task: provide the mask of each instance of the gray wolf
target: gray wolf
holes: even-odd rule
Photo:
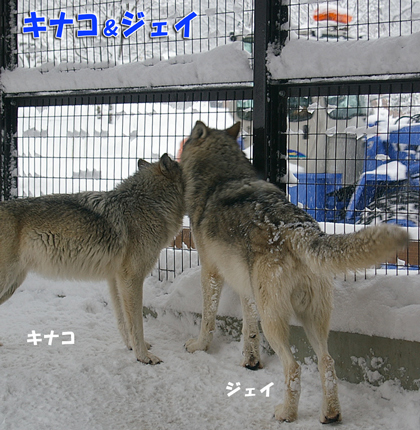
[[[181,228],[184,212],[182,173],[179,164],[165,154],[154,164],[139,159],[137,172],[125,180],[113,190],[106,192],[84,192],[76,194],[56,194],[4,202],[0,204],[0,304],[8,300],[24,280],[28,272],[32,271],[48,277],[84,280],[108,280],[120,332],[127,347],[133,350],[138,360],[144,363],[155,364],[160,362],[159,358],[149,352],[143,336],[142,292],[144,278],[150,274],[162,248],[168,245]]]
[[[207,349],[212,339],[216,314],[223,282],[229,284],[239,293],[243,312],[244,366],[254,370],[260,367],[258,314],[265,338],[282,361],[285,377],[285,402],[275,408],[275,416],[278,420],[291,422],[297,419],[300,390],[300,367],[292,355],[289,344],[289,320],[293,314],[300,320],[317,356],[323,392],[321,422],[329,423],[341,420],[341,415],[334,362],[328,351],[327,342],[333,294],[333,274],[368,267],[384,261],[408,244],[408,235],[403,229],[393,225],[384,224],[346,235],[329,235],[322,232],[314,219],[288,201],[284,193],[274,185],[260,179],[236,142],[240,127],[238,123],[226,130],[211,129],[198,120],[185,144],[181,158],[183,174],[186,210],[191,220],[192,231],[202,266],[203,312],[199,337],[188,341],[185,346],[189,352]]]

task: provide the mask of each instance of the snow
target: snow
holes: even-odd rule
[[[249,54],[242,49],[242,42],[234,42],[203,53],[179,56],[163,61],[148,60],[144,62],[138,62],[110,67],[105,64],[102,70],[89,68],[87,64],[59,65],[45,64],[39,68],[18,68],[12,71],[6,70],[1,72],[1,83],[6,93],[85,90],[94,89],[131,88],[146,88],[166,86],[239,83],[252,81],[253,77],[249,62]],[[68,70],[74,67],[78,70]],[[94,67],[99,67],[96,63]]]
[[[6,70],[1,73],[1,84],[7,93],[58,91],[68,91],[84,89],[143,88],[170,86],[237,83],[252,82],[253,76],[248,53],[242,49],[242,42],[234,42],[203,53],[179,56],[163,61],[148,60],[110,67],[106,64],[60,64],[55,66],[49,62],[37,68],[18,68],[12,71]],[[267,51],[267,67],[273,79],[289,79],[341,77],[382,74],[416,74],[420,68],[420,58],[417,54],[420,41],[420,32],[408,36],[390,37],[367,40],[342,40],[331,42],[290,38],[283,49],[280,56],[276,56],[274,47]]]
[[[374,275],[373,270],[366,273],[366,279],[362,279],[362,274],[356,282],[349,280],[335,279],[335,288],[334,307],[331,323],[331,329],[337,331],[374,335],[390,338],[420,342],[420,290],[418,286],[419,279],[417,275],[409,276],[403,274],[399,276],[378,274]],[[173,283],[151,285],[145,290],[144,297],[145,305],[155,309],[171,310],[175,312],[188,313],[201,313],[202,303],[200,282],[201,271],[199,266],[187,270],[176,278]],[[230,287],[224,287],[217,315],[242,318],[241,306],[237,296]],[[299,323],[292,321],[295,325]]]
[[[380,165],[377,169],[370,171],[365,172],[363,175],[387,175],[389,181],[396,181],[403,180],[407,179],[407,167],[402,163],[398,161],[393,161],[386,164]]]
[[[262,352],[265,369],[253,372],[241,367],[241,344],[217,332],[208,352],[187,353],[183,346],[187,339],[198,334],[198,327],[187,317],[168,312],[157,319],[150,317],[145,320],[145,337],[153,345],[152,351],[164,360],[161,365],[151,366],[138,363],[131,351],[126,350],[118,332],[105,283],[50,281],[31,274],[13,297],[1,306],[0,335],[4,345],[0,349],[3,364],[0,368],[0,430],[27,430],[115,430],[145,430],[248,429],[252,428],[313,430],[326,428],[318,422],[321,399],[321,385],[315,363],[309,362],[303,365],[299,420],[291,424],[280,424],[273,418],[274,408],[282,399],[284,379],[279,358]],[[377,388],[365,383],[357,385],[339,381],[339,394],[343,412],[342,430],[364,429],[417,430],[420,424],[420,391],[404,391],[396,382],[386,382]],[[161,283],[154,276],[146,280],[146,296],[149,302],[153,292],[161,291],[161,303],[166,288],[179,302],[172,301],[173,308],[197,305],[199,269],[186,270],[174,283]],[[75,345],[61,345],[61,339],[55,339],[50,347],[46,340],[36,346],[27,342],[27,335],[33,330],[44,335],[53,330],[59,334],[65,331],[74,331]],[[228,398],[226,387],[230,383],[240,382],[241,390]],[[191,300],[182,300],[179,296],[191,288]],[[259,391],[272,382],[270,397]],[[245,397],[246,388],[255,388],[254,397]],[[234,296],[225,296],[221,301],[229,302]],[[354,285],[350,283],[344,287],[350,292]],[[409,322],[418,327],[418,320]]]
[[[420,342],[420,298],[419,279],[417,275],[411,276],[389,274],[391,275],[368,275],[366,280],[350,281],[335,281],[335,304],[332,316],[331,329],[338,331],[375,335],[395,339],[400,339]]]
[[[281,52],[281,56],[276,56],[273,49],[269,49],[267,56],[267,67],[273,79],[301,79],[305,78],[348,77],[354,76],[382,74],[386,75],[395,74],[417,74],[420,69],[420,58],[418,51],[420,44],[420,32],[407,36],[389,37],[367,40],[342,40],[330,42],[290,38]]]

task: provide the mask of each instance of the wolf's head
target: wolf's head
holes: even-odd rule
[[[216,149],[212,147],[222,142],[225,144],[236,144],[238,135],[240,131],[240,122],[236,123],[228,129],[224,130],[213,129],[208,127],[201,121],[197,121],[192,131],[190,136],[184,144],[183,153],[188,152],[198,147],[205,148],[209,150]]]
[[[225,130],[220,130],[209,128],[202,121],[197,121],[188,139],[185,143],[181,157],[181,164],[184,183],[185,197],[189,215],[198,217],[197,208],[203,208],[207,203],[209,196],[226,183],[232,183],[232,181],[251,181],[257,178],[255,170],[241,149],[237,141],[240,128],[240,122]]]
[[[141,195],[140,204],[144,205],[145,197],[149,205],[158,206],[161,213],[166,213],[165,217],[167,222],[176,224],[181,222],[185,211],[184,206],[184,186],[180,164],[173,160],[165,152],[157,162],[150,163],[142,159],[138,159],[138,169],[136,173],[121,183],[117,188],[121,191],[127,190],[133,197]]]
[[[125,180],[115,188],[119,191],[128,190],[135,190],[141,194],[153,195],[156,200],[165,199],[175,197],[181,199],[183,198],[183,184],[181,167],[177,162],[173,160],[166,153],[160,157],[159,161],[152,163],[142,159],[138,159],[138,169],[136,173]]]
[[[201,121],[197,121],[190,135],[190,139],[200,139],[198,138],[204,139],[211,134],[215,132],[218,133],[224,133],[236,140],[240,130],[240,122],[235,123],[234,125],[229,128],[225,130],[218,130],[209,128]]]
[[[162,175],[169,179],[175,179],[181,177],[181,169],[177,161],[172,160],[166,152],[160,158],[158,162],[154,163],[150,163],[142,158],[138,160],[138,170],[147,169],[152,169],[154,172],[154,174]]]

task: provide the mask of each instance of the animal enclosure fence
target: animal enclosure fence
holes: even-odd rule
[[[326,232],[347,232],[380,222],[396,223],[407,228],[413,241],[408,252],[383,265],[380,271],[400,273],[418,273],[419,233],[419,131],[419,66],[412,48],[418,39],[420,26],[417,3],[400,0],[368,0],[356,3],[347,1],[303,2],[291,0],[287,2],[265,2],[266,7],[256,7],[256,27],[268,22],[264,36],[255,41],[255,74],[265,74],[270,77],[265,81],[259,77],[260,87],[254,94],[254,141],[263,140],[266,150],[262,158],[267,159],[265,174],[271,181],[284,187],[291,201],[308,211]],[[253,157],[262,166],[259,156],[256,152]]]
[[[394,222],[408,229],[413,240],[408,253],[401,254],[378,270],[389,273],[419,273],[420,82],[417,56],[411,52],[420,31],[420,10],[417,2],[402,0],[367,0],[355,3],[344,0],[326,2],[270,1],[254,2],[245,0],[142,2],[60,0],[8,0],[1,5],[0,43],[1,47],[1,199],[5,199],[88,190],[109,190],[135,170],[137,157],[153,161],[166,152],[176,159],[195,121],[201,119],[212,127],[226,128],[239,119],[242,124],[240,145],[262,176],[282,187],[292,201],[314,216],[326,232],[349,232],[377,222]],[[186,219],[185,227],[170,249],[163,250],[157,270],[160,277],[171,278],[184,269],[199,264]]]

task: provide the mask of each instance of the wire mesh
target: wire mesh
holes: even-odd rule
[[[157,161],[162,154],[167,153],[174,159],[179,159],[182,151],[183,140],[188,136],[196,121],[201,120],[211,127],[222,129],[229,127],[238,120],[243,120],[241,134],[238,143],[252,161],[252,142],[251,123],[247,119],[248,94],[238,91],[234,99],[228,99],[226,94],[219,92],[216,99],[198,97],[191,101],[168,101],[164,94],[148,96],[146,102],[116,103],[93,103],[94,98],[79,105],[62,105],[48,100],[41,106],[23,106],[18,109],[18,197],[34,197],[45,194],[58,193],[74,193],[88,190],[107,191],[113,188],[124,179],[135,172],[139,158],[152,162]],[[162,252],[156,272],[160,278],[172,279],[184,269],[198,265],[198,255],[195,249],[189,226],[189,220],[185,217],[183,229],[170,248]]]
[[[373,223],[394,222],[409,229],[413,243],[406,254],[397,256],[380,270],[412,273],[418,271],[419,229],[420,89],[394,86],[392,91],[379,86],[323,85],[300,85],[292,82],[287,88],[288,106],[287,191],[291,200],[309,212],[327,232],[349,232]],[[242,120],[241,146],[252,160],[253,103],[249,92],[230,96],[223,92],[211,97],[188,97],[180,91],[179,98],[168,98],[162,93],[150,93],[140,101],[113,101],[108,97],[82,96],[78,102],[65,102],[46,97],[39,103],[21,103],[18,114],[18,197],[35,196],[48,193],[109,190],[134,171],[138,157],[153,161],[165,152],[178,158],[182,142],[198,118],[214,127],[225,128],[237,120]],[[229,0],[154,2],[139,1],[125,3],[115,0],[82,3],[78,0],[27,0],[18,2],[18,49],[19,67],[38,67],[41,72],[56,67],[60,70],[74,70],[83,67],[102,68],[138,61],[155,62],[177,56],[203,52],[235,40],[242,40],[243,48],[251,52],[254,35],[254,2]],[[289,0],[289,37],[332,42],[340,40],[371,40],[380,38],[408,36],[420,30],[420,10],[417,3],[410,0],[385,0],[306,2]],[[163,252],[157,269],[161,277],[171,278],[184,269],[199,263],[186,219],[184,229],[171,248]],[[42,31],[39,38],[23,31],[32,12],[45,19],[46,31]],[[198,15],[191,20],[190,38],[173,26],[193,12]],[[94,14],[97,18],[98,36],[78,37],[78,31],[90,31],[94,22],[82,14]],[[122,24],[124,17],[136,25],[142,19],[146,22],[127,38],[120,34],[131,26]],[[114,20],[119,32],[116,37],[103,35],[108,20]],[[73,23],[64,25],[61,38],[57,37],[58,26],[54,22],[62,17],[73,18]],[[169,34],[152,37],[151,33],[162,31]]]
[[[420,160],[420,93],[386,93],[381,89],[377,92],[347,91],[343,85],[337,95],[331,88],[295,88],[290,90],[288,124],[288,165],[289,171],[287,191],[292,202],[303,208],[319,222],[322,229],[329,233],[351,232],[367,226],[387,222],[407,228],[413,241],[407,253],[400,254],[378,270],[419,273],[419,251]]]
[[[154,62],[182,55],[187,55],[207,51],[227,43],[233,38],[242,38],[253,31],[253,0],[248,0],[166,1],[135,1],[107,0],[83,2],[79,0],[20,0],[18,4],[18,52],[19,66],[31,68],[38,67],[42,70],[48,70],[53,66],[68,70],[75,70],[81,67],[102,68],[138,61]],[[31,13],[36,13],[36,19],[45,18],[35,24],[26,20],[33,20]],[[45,31],[33,32],[33,26],[45,27]],[[83,32],[97,34],[84,37]],[[59,28],[63,29],[60,37]],[[58,24],[62,16],[63,22]]]
[[[291,33],[300,38],[331,41],[346,40],[357,40],[361,39],[368,40],[386,37],[407,36],[420,31],[420,3],[410,0],[360,0],[356,2],[345,0],[334,0],[326,2],[319,2],[290,0],[289,21]]]

